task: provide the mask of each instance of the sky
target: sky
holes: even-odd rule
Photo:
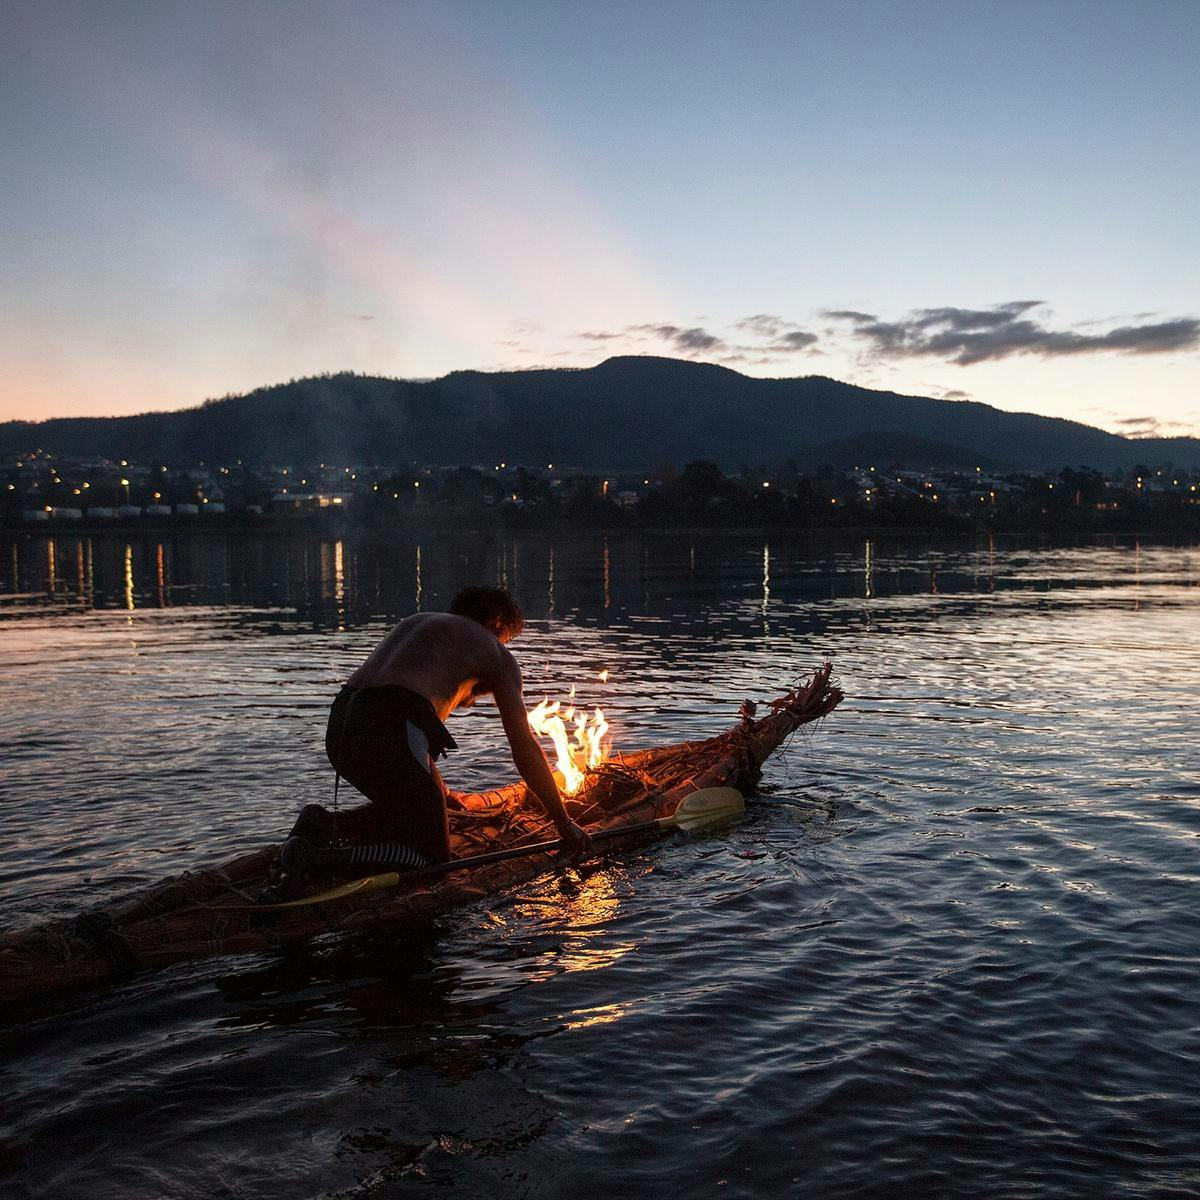
[[[421,379],[456,370],[592,365],[614,354],[659,354],[719,363],[755,376],[826,375],[866,386],[1066,417],[1127,434],[1200,434],[1200,9],[1197,0],[765,3],[405,0],[87,1],[3,0],[0,32],[0,420],[167,410],[305,375],[342,370]]]

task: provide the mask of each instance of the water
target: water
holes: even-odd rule
[[[0,542],[0,781],[6,834],[0,856],[3,926],[15,927],[279,835],[300,803],[329,796],[320,740],[329,697],[390,621],[418,607],[442,607],[463,581],[506,580],[526,605],[532,625],[515,644],[531,698],[579,684],[580,698],[605,704],[621,748],[681,739],[726,728],[744,695],[766,700],[828,655],[849,698],[828,721],[769,762],[760,797],[738,827],[630,852],[563,882],[547,878],[415,932],[177,968],[33,1015],[9,1016],[1,1032],[0,1186],[7,1197],[717,1196],[1192,1197],[1200,1193],[1200,922],[1200,779],[1195,714],[1200,692],[1200,548],[1117,544],[1064,548],[679,537],[649,540],[465,538],[398,545],[197,537]],[[453,718],[462,749],[446,768],[453,786],[489,786],[512,776],[493,709]]]

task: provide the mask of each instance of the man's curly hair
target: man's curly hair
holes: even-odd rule
[[[520,633],[525,624],[524,612],[506,589],[470,585],[462,590],[454,597],[449,612],[474,620],[482,625],[499,638],[511,639]]]

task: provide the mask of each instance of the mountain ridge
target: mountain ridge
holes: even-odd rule
[[[451,465],[499,462],[560,465],[586,470],[643,470],[708,458],[731,470],[743,465],[778,465],[789,459],[808,462],[819,447],[866,439],[883,458],[890,435],[897,451],[919,448],[927,461],[938,445],[958,464],[973,457],[1005,467],[1033,470],[1085,465],[1107,470],[1170,460],[1182,466],[1200,464],[1200,438],[1128,438],[1063,418],[1008,412],[977,401],[951,401],[859,387],[820,375],[760,380],[716,364],[647,356],[617,356],[587,368],[543,368],[508,372],[456,371],[434,380],[415,381],[346,373],[295,380],[205,402],[192,408],[119,417],[75,417],[0,424],[0,453],[19,454],[41,448],[57,456],[190,463],[202,461],[280,464],[331,461]]]

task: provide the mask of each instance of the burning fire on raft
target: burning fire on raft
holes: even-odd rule
[[[564,708],[560,701],[542,700],[528,715],[530,726],[537,733],[551,737],[555,750],[554,770],[561,777],[563,793],[568,796],[574,796],[583,785],[586,770],[600,765],[611,752],[611,742],[604,740],[610,726],[599,706],[590,714],[570,703]],[[568,722],[572,730],[568,734]]]

